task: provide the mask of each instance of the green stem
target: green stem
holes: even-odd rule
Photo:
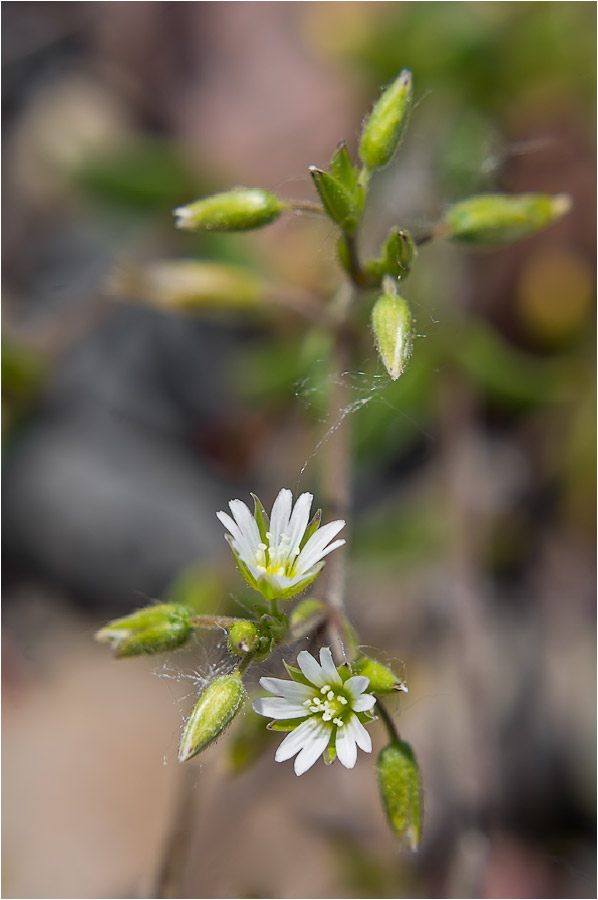
[[[195,615],[190,618],[190,623],[193,628],[211,630],[228,629],[235,623],[244,620],[238,617],[203,615]]]
[[[376,696],[377,703],[377,707],[380,717],[384,724],[391,741],[398,742],[401,740],[393,720],[388,711],[380,699]]]

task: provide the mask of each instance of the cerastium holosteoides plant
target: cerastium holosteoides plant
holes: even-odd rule
[[[293,758],[296,775],[302,775],[322,756],[327,765],[337,760],[349,770],[356,764],[357,749],[373,750],[367,725],[379,717],[390,739],[380,753],[377,768],[380,796],[392,829],[403,846],[414,851],[420,843],[423,817],[422,782],[414,750],[400,738],[384,699],[386,695],[407,690],[406,683],[384,664],[360,651],[360,640],[345,616],[342,532],[349,507],[350,457],[343,382],[336,378],[328,400],[331,418],[341,416],[323,446],[322,501],[331,520],[322,525],[320,509],[311,518],[312,494],[302,493],[293,505],[291,490],[281,489],[269,514],[255,495],[252,512],[241,500],[230,500],[230,513],[218,512],[239,571],[257,596],[251,616],[242,618],[200,615],[182,605],[153,605],[105,625],[96,636],[112,645],[117,657],[176,650],[201,629],[225,630],[232,663],[203,689],[182,731],[178,758],[183,763],[200,753],[220,736],[247,702],[244,678],[252,663],[266,664],[271,654],[310,636],[320,648],[319,659],[302,649],[293,663],[284,660],[288,678],[264,677],[259,680],[267,695],[253,700],[253,711],[270,720],[266,728],[287,733],[275,753],[277,762]],[[267,190],[237,187],[175,209],[176,227],[189,230],[242,231],[266,226],[288,211],[311,212],[327,217],[338,230],[338,258],[345,278],[335,296],[306,299],[238,266],[193,261],[163,262],[122,273],[116,289],[125,294],[137,293],[163,308],[199,310],[206,308],[295,308],[329,334],[330,370],[341,375],[357,366],[354,337],[364,306],[369,309],[373,338],[382,364],[393,381],[403,373],[413,351],[414,321],[402,287],[417,259],[419,245],[441,238],[473,244],[496,245],[519,239],[554,222],[570,208],[568,196],[486,194],[468,198],[450,207],[435,226],[415,238],[397,221],[372,260],[361,260],[358,234],[372,176],[393,159],[406,130],[412,106],[412,74],[404,69],[380,96],[361,131],[358,163],[351,159],[344,142],[337,147],[327,169],[309,167],[319,202],[286,202]],[[327,586],[318,598],[299,599],[327,563]]]

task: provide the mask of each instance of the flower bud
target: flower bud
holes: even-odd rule
[[[173,213],[176,217],[175,226],[187,230],[202,230],[225,231],[247,230],[264,226],[275,220],[287,206],[273,193],[260,189],[237,188],[232,190],[206,197],[195,202],[175,209]]]
[[[391,290],[387,279],[385,292],[376,301],[372,311],[372,325],[377,349],[386,369],[392,380],[396,380],[403,372],[410,357],[412,346],[412,334],[413,324],[410,310],[406,301]]]
[[[362,132],[359,150],[360,157],[366,166],[371,169],[386,165],[392,158],[399,144],[408,121],[412,103],[412,74],[404,68],[397,78],[382,94],[376,103],[370,116],[365,123]]]
[[[336,178],[330,174],[314,166],[310,166],[309,171],[324,206],[329,216],[345,233],[352,234],[355,230],[359,220],[360,208],[355,196]]]
[[[405,682],[394,673],[390,668],[383,665],[377,661],[364,655],[361,655],[351,663],[351,670],[354,675],[362,675],[369,678],[369,684],[368,691],[375,694],[385,694],[399,691],[408,692]]]
[[[118,658],[146,654],[150,654],[173,649],[185,643],[192,633],[190,618],[193,612],[186,607],[170,604],[164,604],[144,608],[124,617],[112,621],[98,631],[95,636],[98,641],[110,644]]]
[[[239,672],[235,672],[229,675],[220,676],[208,686],[199,698],[186,724],[180,741],[178,757],[180,762],[186,761],[200,752],[220,736],[239,710],[245,698],[245,693]]]
[[[442,233],[451,239],[474,244],[499,244],[514,241],[536,232],[558,220],[570,210],[572,202],[570,196],[565,194],[553,195],[534,193],[516,195],[498,194],[490,194],[475,196],[455,204],[447,211],[442,224],[446,230]]]
[[[266,288],[261,279],[252,272],[239,266],[190,260],[172,260],[149,263],[143,266],[128,265],[120,268],[113,273],[108,287],[111,294],[126,299],[136,299],[165,310],[197,311],[206,309],[242,311],[265,308]]]
[[[405,848],[414,851],[418,849],[423,827],[423,792],[420,772],[415,755],[409,744],[396,740],[383,749],[380,754],[377,767],[380,794],[391,828]]]
[[[235,655],[242,656],[255,652],[258,647],[260,635],[260,631],[254,622],[247,620],[241,620],[234,623],[230,628],[228,638],[228,646],[229,652]]]

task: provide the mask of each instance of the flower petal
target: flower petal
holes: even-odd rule
[[[347,768],[353,768],[355,764],[357,756],[357,749],[356,742],[348,721],[343,727],[337,729],[335,744],[337,756],[342,765]]]
[[[319,729],[312,734],[308,742],[305,743],[302,749],[295,759],[294,768],[295,774],[299,776],[305,773],[317,760],[325,750],[328,745],[332,729],[331,724],[320,722]]]
[[[276,547],[280,544],[280,538],[282,533],[288,533],[289,520],[292,506],[292,492],[288,489],[282,488],[273,504],[270,519],[270,532],[272,536],[270,544]]]
[[[356,675],[349,678],[344,684],[345,688],[351,696],[352,700],[357,700],[362,693],[366,690],[369,685],[369,678],[361,675]]]
[[[309,652],[304,650],[299,653],[297,658],[297,662],[304,676],[314,685],[319,688],[326,684],[326,678],[319,663],[315,659]]]
[[[238,524],[241,531],[252,548],[254,555],[258,548],[258,545],[261,540],[258,527],[252,514],[247,506],[243,501],[237,499],[229,501],[229,506],[234,518]]]
[[[349,720],[344,727],[348,729],[350,734],[360,748],[365,752],[372,752],[372,743],[370,735],[357,716],[353,715]]]
[[[342,685],[342,680],[338,672],[333,660],[332,654],[329,648],[325,647],[320,650],[320,660],[321,666],[326,682],[332,685]]]
[[[293,702],[297,702],[301,703],[307,700],[313,698],[315,694],[314,689],[306,685],[285,679],[274,678],[270,677],[262,677],[260,680],[260,685],[272,694]]]
[[[356,712],[364,712],[372,709],[376,702],[375,696],[368,694],[361,694],[357,699],[352,702],[352,709]]]
[[[291,551],[299,546],[305,532],[308,523],[313,497],[312,493],[304,493],[299,496],[296,502],[289,521],[289,527],[288,536],[290,540],[290,547]]]
[[[309,568],[316,562],[320,560],[324,554],[324,549],[328,543],[332,540],[345,525],[344,520],[337,520],[320,527],[309,539],[303,548],[297,560],[296,566],[303,570]]]
[[[283,698],[259,698],[252,702],[252,709],[258,714],[273,719],[278,719],[282,720],[287,719],[304,717],[310,714],[308,709],[300,703],[294,703]]]
[[[243,532],[235,520],[230,517],[227,513],[220,511],[215,514],[219,520],[228,530],[235,544],[236,549],[243,557],[246,561],[254,560],[255,556],[251,542]]]
[[[288,734],[279,746],[275,754],[275,761],[279,762],[286,761],[300,751],[305,745],[310,743],[312,737],[318,729],[318,723],[312,716]]]

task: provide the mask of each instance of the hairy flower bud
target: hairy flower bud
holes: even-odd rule
[[[176,227],[188,230],[202,230],[225,231],[247,230],[264,226],[275,220],[287,206],[273,193],[260,189],[237,188],[232,190],[206,197],[195,202],[175,209]]]
[[[198,754],[220,736],[238,712],[245,698],[245,692],[239,671],[228,675],[220,676],[208,686],[199,698],[184,728],[179,747],[178,760],[183,762]]]
[[[534,233],[555,222],[570,210],[572,201],[569,195],[564,194],[554,195],[535,193],[519,194],[488,194],[471,197],[450,207],[443,220],[446,236],[452,239],[474,244],[499,244],[514,241]]]
[[[388,279],[386,279],[386,290],[376,301],[372,311],[372,325],[377,349],[386,369],[392,380],[396,380],[403,372],[408,362],[412,347],[412,334],[413,326],[411,313],[407,301],[394,292],[394,285],[390,286]]]
[[[192,611],[186,607],[172,604],[162,604],[144,608],[124,617],[112,621],[98,631],[95,636],[98,641],[110,644],[117,657],[124,657],[161,652],[174,649],[187,641],[192,633],[191,621]]]
[[[112,274],[108,288],[112,295],[128,299],[135,299],[164,310],[178,310],[186,312],[213,310],[220,312],[227,311],[260,311],[264,309],[266,297],[266,287],[263,281],[251,270],[235,265],[189,260],[168,260],[148,263],[142,266],[128,265],[119,268]]]
[[[404,68],[393,83],[381,94],[363,128],[359,148],[360,158],[369,169],[385,166],[392,158],[400,142],[409,118],[412,102],[412,74]]]
[[[230,653],[240,656],[245,656],[256,651],[259,645],[260,631],[256,624],[248,620],[241,620],[234,623],[230,628],[228,638],[228,648]]]
[[[423,793],[420,772],[415,755],[409,744],[399,741],[394,741],[382,750],[379,756],[377,768],[379,787],[382,801],[391,827],[401,843],[409,850],[414,851],[418,849],[423,827]]]
[[[389,667],[383,665],[376,660],[364,655],[361,655],[351,663],[351,671],[357,675],[362,675],[369,678],[369,691],[375,694],[384,694],[398,691],[409,692],[403,679],[399,678]]]

